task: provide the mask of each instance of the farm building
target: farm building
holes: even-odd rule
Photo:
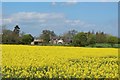
[[[51,44],[64,44],[64,43],[63,39],[56,38],[52,38],[49,42]],[[31,45],[41,45],[45,42],[44,41],[43,39],[35,39],[32,43],[31,41]]]
[[[35,39],[32,43],[31,41],[31,45],[39,45],[43,43],[44,41],[41,39]]]

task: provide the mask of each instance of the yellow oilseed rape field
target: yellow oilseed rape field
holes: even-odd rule
[[[92,48],[74,47],[55,46],[36,46],[18,45],[1,45],[2,47],[2,58],[2,64],[0,64],[0,65],[2,68],[2,77],[5,78],[118,78],[118,49],[112,48]]]

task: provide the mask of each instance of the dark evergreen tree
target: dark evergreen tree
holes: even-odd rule
[[[17,24],[14,28],[13,33],[18,36],[19,36],[20,29],[18,25]]]

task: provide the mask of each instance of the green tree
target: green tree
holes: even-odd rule
[[[96,43],[106,43],[107,38],[106,40],[106,34],[103,33],[105,32],[96,32]]]
[[[5,29],[3,30],[2,31],[2,43],[6,43],[5,44],[9,43],[13,43],[14,40],[12,35],[12,31],[10,30]]]
[[[118,44],[120,44],[120,38],[118,38]]]
[[[118,38],[114,36],[110,35],[108,36],[107,37],[107,42],[111,44],[112,48],[114,44],[118,44]]]
[[[96,42],[96,36],[93,34],[89,34],[87,39],[88,45],[91,45],[93,47]]]
[[[71,30],[69,31],[65,33],[64,33],[62,37],[65,43],[70,44],[73,42],[73,38],[77,33],[77,31],[75,30]]]
[[[43,30],[41,35],[40,36],[41,40],[42,38],[45,43],[46,44],[50,43],[49,42],[52,38],[53,37],[57,35],[53,32],[55,31],[46,30]]]
[[[34,39],[32,35],[30,34],[26,34],[22,36],[22,38],[21,43],[24,44],[31,44],[31,43]]]
[[[76,34],[73,39],[73,45],[76,46],[86,46],[87,44],[87,35],[83,32],[79,32],[81,33]]]
[[[16,25],[13,31],[12,31],[8,29],[7,30],[5,25],[3,26],[2,27],[2,43],[11,44],[18,44],[19,42],[20,36],[19,38],[20,27],[19,29],[18,25]]]

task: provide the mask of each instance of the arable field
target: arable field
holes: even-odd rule
[[[5,78],[47,78],[118,78],[118,49],[112,48],[91,48],[75,47],[71,47],[53,46],[36,46],[18,45],[2,45],[2,77]]]

